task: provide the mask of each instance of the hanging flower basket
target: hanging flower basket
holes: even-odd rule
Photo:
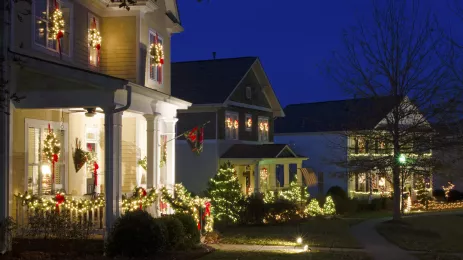
[[[73,153],[74,166],[75,166],[76,173],[82,168],[87,161],[88,160],[87,153],[81,147],[81,142],[77,137],[76,140],[76,146]]]
[[[164,56],[163,47],[161,43],[154,43],[156,44],[151,44],[150,49],[150,55],[153,61],[153,66],[162,66],[164,63]]]

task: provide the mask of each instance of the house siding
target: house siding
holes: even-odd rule
[[[259,81],[256,76],[252,69],[248,73],[239,85],[231,95],[230,100],[241,103],[245,104],[252,105],[269,108],[271,107],[263,91],[263,87],[260,85]],[[246,90],[247,86],[251,88],[251,99],[246,98]]]
[[[134,82],[136,81],[136,62],[137,58],[136,53],[136,29],[136,16],[128,16],[126,17],[105,17],[103,18],[100,26],[102,34],[105,36],[104,41],[104,48],[101,49],[101,66],[102,72],[112,76],[122,78]]]
[[[323,193],[326,193],[331,186],[339,186],[347,192],[348,184],[348,177],[346,169],[336,165],[336,162],[347,162],[347,139],[345,136],[338,134],[333,134],[315,133],[313,134],[302,135],[297,134],[293,135],[277,134],[275,137],[275,143],[284,144],[289,144],[292,149],[296,154],[307,157],[309,159],[303,162],[303,167],[313,169],[316,174],[323,173],[324,178],[323,187]],[[309,190],[310,194],[316,196],[325,194],[319,194],[318,187],[311,187]]]

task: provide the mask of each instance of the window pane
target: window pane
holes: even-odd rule
[[[67,6],[63,4],[62,3],[61,11],[62,9],[63,16],[64,22],[65,20],[64,36],[61,40],[61,51],[63,54],[70,55],[70,37],[71,39],[70,30],[71,21],[70,18],[70,8]]]
[[[38,172],[39,166],[37,165],[35,166],[28,166],[28,190],[27,188],[28,193],[33,194],[38,194],[39,188],[38,184],[39,176],[39,170]]]
[[[47,0],[35,0],[34,3],[35,12],[35,16],[40,17],[43,19],[47,19]]]
[[[30,127],[28,130],[28,163],[31,164],[37,164],[39,163],[40,145],[40,129]]]
[[[35,30],[36,28],[35,35],[35,42],[40,45],[45,46],[46,46],[47,37],[48,33],[47,28],[47,22],[44,22],[46,21],[40,19],[36,19],[36,23]]]

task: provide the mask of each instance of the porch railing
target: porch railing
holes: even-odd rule
[[[59,211],[67,211],[66,216],[70,218],[71,221],[76,222],[81,224],[86,223],[90,224],[90,229],[93,233],[98,234],[102,234],[105,227],[105,212],[104,207],[95,207],[87,210],[67,208],[60,208]],[[26,231],[29,225],[29,221],[31,217],[37,214],[46,214],[47,212],[58,211],[58,208],[54,207],[50,207],[46,209],[40,208],[34,208],[22,202],[24,201],[21,198],[15,197],[14,201],[15,205],[15,220],[20,231]],[[89,199],[82,196],[67,196],[66,199],[73,199],[77,201],[84,201]],[[53,197],[51,196],[44,196],[40,198],[50,199]]]

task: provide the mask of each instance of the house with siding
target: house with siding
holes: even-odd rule
[[[102,227],[107,232],[116,218],[121,214],[122,194],[132,194],[135,187],[152,188],[166,187],[171,191],[175,182],[175,140],[164,144],[160,141],[176,137],[177,110],[187,108],[192,104],[171,95],[171,36],[183,31],[175,0],[139,0],[127,10],[119,7],[118,1],[98,0],[34,0],[30,1],[13,1],[11,27],[7,25],[2,44],[3,57],[9,57],[2,65],[7,71],[9,92],[26,97],[20,102],[9,102],[9,116],[2,112],[1,171],[0,220],[8,216],[16,218],[19,222],[24,219],[25,209],[13,196],[20,193],[52,199],[56,191],[63,191],[67,198],[90,200],[97,194],[102,194],[106,202]],[[74,154],[79,146],[86,152],[92,152],[94,161],[99,167],[89,163],[78,169]],[[46,155],[46,136],[54,133],[61,151],[53,155],[52,162]],[[62,29],[53,30],[52,21],[59,10],[62,15]],[[157,202],[150,211],[154,215],[160,215]],[[168,160],[160,163],[161,146]],[[146,157],[146,167],[141,167],[138,162]],[[153,47],[164,52],[153,55]],[[32,10],[30,15],[22,15],[28,10]]]
[[[242,57],[238,58],[202,60],[172,63],[172,94],[193,103],[191,107],[178,111],[179,122],[177,126],[177,133],[185,132],[195,127],[207,123],[204,128],[204,136],[203,151],[198,155],[192,152],[190,146],[184,138],[179,138],[176,143],[177,163],[176,161],[177,182],[183,183],[187,189],[198,194],[206,190],[208,181],[217,173],[220,164],[229,161],[234,165],[244,194],[248,194],[287,187],[290,181],[290,171],[294,174],[306,158],[296,155],[286,144],[274,144],[274,119],[283,117],[284,113],[274,92],[259,59],[255,57]],[[297,179],[302,183],[302,176]]]
[[[390,115],[395,106],[414,107],[406,97],[399,100],[392,97],[361,98],[352,99],[311,103],[293,104],[286,106],[284,110],[285,117],[275,120],[275,143],[288,144],[294,152],[311,159],[303,162],[303,167],[311,169],[317,177],[318,185],[308,188],[311,195],[324,195],[331,186],[338,186],[347,192],[350,197],[367,199],[370,195],[377,196],[384,196],[392,191],[391,176],[392,171],[382,172],[368,170],[360,173],[349,166],[351,161],[363,158],[388,158],[392,156],[392,145],[386,141],[391,138],[370,138],[374,136],[385,136],[386,117]],[[430,158],[432,154],[430,150],[417,152],[421,156]],[[414,187],[413,175],[406,180],[405,186]],[[408,156],[414,156],[413,148],[407,151],[404,146],[403,150],[409,152]],[[401,124],[411,124],[408,120],[401,120]],[[421,114],[417,112],[416,116],[421,118]]]

